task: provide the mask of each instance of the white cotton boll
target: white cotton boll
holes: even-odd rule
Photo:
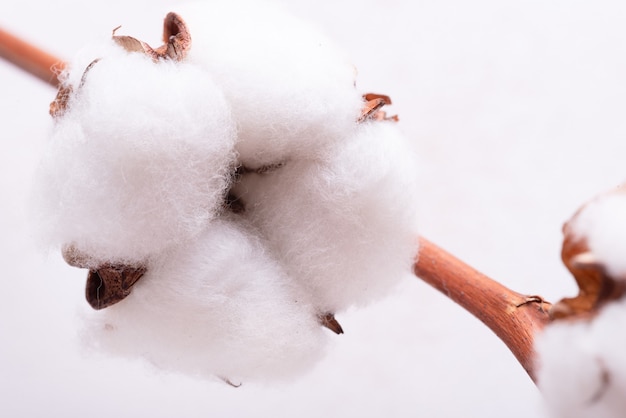
[[[286,267],[290,276],[304,287],[313,299],[313,303],[323,312],[335,312],[382,297],[397,283],[409,274],[417,251],[418,238],[416,220],[417,209],[416,162],[410,145],[394,122],[373,122],[360,125],[351,136],[333,147],[323,159],[290,161],[286,165],[270,173],[245,175],[235,189],[235,194],[240,197],[246,208],[246,214],[269,241],[269,245]]]
[[[156,63],[143,54],[125,52],[111,41],[108,46],[98,48],[94,56],[100,59],[84,76],[84,85],[79,86],[85,70],[86,52],[68,76],[68,82],[73,83],[74,92],[69,102],[69,108],[56,122],[38,174],[36,194],[40,230],[55,245],[73,244],[79,249],[93,257],[95,263],[106,261],[136,263],[155,253],[198,234],[219,212],[235,161],[234,142],[236,134],[229,107],[220,90],[206,74],[193,65],[163,60]]]
[[[573,234],[586,238],[589,249],[600,263],[604,265],[608,273],[615,278],[626,280],[626,259],[624,255],[626,251],[626,193],[612,193],[592,201],[584,207],[571,224]]]
[[[330,40],[307,23],[293,17],[275,5],[263,2],[233,1],[196,3],[176,7],[175,11],[183,18],[189,27],[193,44],[188,58],[192,62],[200,64],[212,74],[223,89],[232,106],[239,130],[237,148],[242,164],[252,168],[273,164],[292,158],[311,156],[320,151],[324,145],[346,136],[354,126],[363,102],[354,85],[356,72],[353,66]]]
[[[327,337],[310,306],[298,299],[279,265],[267,254],[262,242],[249,232],[253,228],[239,225],[233,221],[218,219],[197,239],[149,265],[147,274],[134,286],[132,294],[119,303],[104,310],[90,313],[86,325],[85,338],[87,343],[112,354],[133,357],[142,357],[162,369],[198,376],[217,376],[235,382],[251,379],[272,380],[292,377],[307,370],[321,357]]]
[[[626,326],[626,303],[622,301],[612,303],[601,310],[598,316],[589,321],[564,321],[551,324],[540,335],[536,344],[539,366],[538,380],[540,388],[552,413],[555,418],[622,418],[626,409],[626,359],[623,355],[626,351],[626,335],[622,331]]]

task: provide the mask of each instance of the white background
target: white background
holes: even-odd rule
[[[411,191],[422,195],[422,234],[508,286],[525,293],[540,294],[551,300],[575,293],[575,285],[559,261],[561,225],[585,200],[622,182],[626,173],[626,3],[614,1],[461,1],[286,1],[295,14],[317,23],[348,51],[359,70],[358,88],[388,94],[395,100],[390,112],[399,114],[404,132],[415,140],[421,156],[422,189]],[[325,360],[313,372],[294,382],[279,385],[247,384],[236,390],[222,383],[160,373],[140,363],[102,357],[82,350],[75,336],[79,311],[89,309],[83,299],[85,272],[65,266],[58,254],[47,255],[35,246],[28,224],[28,188],[50,121],[47,110],[55,90],[6,63],[0,61],[0,192],[2,196],[0,223],[0,417],[62,416],[67,417],[256,417],[524,417],[544,415],[540,393],[501,342],[479,322],[417,279],[409,280],[391,297],[369,308],[339,315],[346,334],[338,337]],[[158,45],[165,1],[35,0],[0,6],[0,25],[64,58],[70,58],[82,44],[122,24],[128,34],[134,35]]]

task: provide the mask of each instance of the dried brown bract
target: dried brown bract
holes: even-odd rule
[[[132,287],[146,272],[146,267],[142,265],[138,265],[134,266],[121,264],[112,264],[108,263],[100,264],[86,253],[78,249],[73,245],[69,245],[64,247],[62,252],[64,260],[70,265],[76,267],[89,269],[86,286],[86,298],[91,307],[98,310],[105,308],[114,304],[124,299],[131,293]]]
[[[385,112],[380,109],[384,106],[393,104],[389,96],[373,93],[368,93],[363,95],[365,103],[357,120],[359,122],[363,122],[367,120],[373,120],[380,121],[387,120],[398,121],[399,119],[397,115],[395,115],[388,117]]]
[[[50,103],[49,108],[49,114],[54,118],[58,118],[62,116],[66,111],[69,105],[69,101],[73,90],[72,86],[61,85],[54,100]]]
[[[318,316],[320,324],[325,327],[337,334],[343,334],[344,332],[341,326],[335,317],[333,313],[325,313]]]
[[[119,302],[125,298],[131,293],[132,287],[146,272],[146,268],[142,266],[136,267],[124,265],[106,265],[99,268],[90,270],[88,274],[86,288],[86,298],[91,307],[97,310],[105,308]]]
[[[573,227],[577,218],[587,205],[583,205],[563,227],[564,238],[561,257],[563,262],[573,276],[579,288],[579,294],[572,298],[565,298],[554,304],[550,311],[550,316],[554,319],[594,315],[601,306],[607,302],[619,299],[626,293],[626,283],[618,278],[611,276],[603,263],[599,261],[590,249],[586,237],[576,234]]]
[[[130,36],[118,36],[114,34],[120,27],[114,29],[112,39],[119,45],[129,52],[139,52],[144,53],[151,57],[155,62],[161,59],[171,59],[175,61],[180,61],[184,60],[191,46],[191,37],[187,26],[182,18],[175,13],[171,12],[164,18],[163,40],[165,44],[155,49],[146,43]]]
[[[54,100],[50,103],[49,112],[52,117],[56,119],[62,116],[66,112],[69,107],[71,98],[74,92],[74,88],[70,85],[61,84]],[[84,85],[87,74],[100,59],[95,59],[87,66],[83,73],[78,89],[80,89]]]

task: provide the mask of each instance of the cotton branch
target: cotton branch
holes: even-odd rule
[[[0,57],[12,63],[28,73],[55,87],[58,85],[58,80],[57,75],[65,64],[58,58],[22,40],[0,28]]]
[[[533,380],[535,380],[534,357],[533,343],[535,334],[549,322],[548,309],[551,305],[538,296],[528,296],[516,293],[474,269],[426,239],[421,238],[419,255],[414,266],[415,274],[461,306],[489,327],[509,348]]]

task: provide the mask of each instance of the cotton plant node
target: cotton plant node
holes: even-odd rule
[[[414,266],[415,274],[472,314],[490,328],[511,351],[532,379],[536,381],[536,364],[534,344],[535,336],[551,321],[548,314],[551,304],[539,296],[531,296],[514,292],[468,265],[426,239],[421,237],[418,258]]]

